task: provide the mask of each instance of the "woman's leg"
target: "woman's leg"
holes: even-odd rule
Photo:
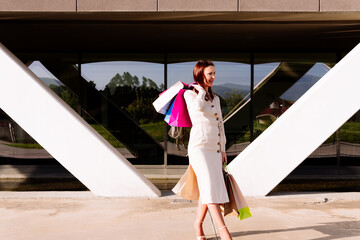
[[[219,233],[222,240],[232,240],[232,239],[228,230],[226,227],[223,216],[220,209],[220,204],[208,204],[208,208],[219,230]]]
[[[205,218],[208,208],[207,204],[202,204],[201,200],[199,198],[198,205],[197,214],[196,219],[194,225],[194,227],[196,231],[196,235],[199,236],[205,236],[204,232],[203,231],[202,224]]]

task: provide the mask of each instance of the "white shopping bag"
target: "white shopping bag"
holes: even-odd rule
[[[180,81],[179,81],[173,85],[169,88],[160,94],[160,95],[153,103],[153,105],[155,109],[158,113],[165,114],[170,106],[170,103],[171,105],[173,99],[177,94],[185,85]]]

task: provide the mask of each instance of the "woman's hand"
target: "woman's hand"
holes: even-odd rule
[[[221,152],[222,158],[222,163],[223,165],[225,161],[227,164],[227,157],[225,152]]]

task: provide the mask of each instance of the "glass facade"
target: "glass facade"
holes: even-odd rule
[[[164,123],[161,115],[154,110],[152,103],[164,89],[164,68],[163,64],[152,62],[147,62],[145,57],[139,61],[123,61],[120,55],[116,60],[116,58],[110,57],[95,58],[91,55],[84,54],[81,66],[81,78],[88,87],[92,89],[92,93],[86,97],[91,104],[87,106],[87,110],[97,120],[98,124],[106,129],[120,142],[114,146],[134,164],[163,164],[164,160],[163,146],[164,142]]]
[[[73,54],[19,54],[18,57],[43,81],[132,163],[140,165],[186,165],[188,162],[186,154],[186,142],[178,148],[175,141],[166,135],[169,128],[164,121],[164,116],[155,112],[152,103],[160,93],[178,81],[189,83],[193,82],[192,71],[197,59],[212,59],[216,68],[216,78],[213,90],[221,99],[227,139],[227,152],[230,161],[259,136],[304,94],[313,85],[334,66],[337,60],[336,53],[293,53],[239,53],[235,54],[223,53],[191,53],[132,53],[87,53]],[[360,113],[358,112],[314,152],[310,155],[304,164],[317,165],[360,165]],[[48,153],[4,112],[0,110],[0,158],[3,163],[22,162],[29,158],[33,161],[55,161]]]

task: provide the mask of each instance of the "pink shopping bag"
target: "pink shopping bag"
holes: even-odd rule
[[[168,124],[171,126],[182,127],[192,127],[192,125],[185,100],[184,97],[184,93],[187,89],[181,89],[178,93],[175,99],[173,107],[171,112],[170,117]]]

